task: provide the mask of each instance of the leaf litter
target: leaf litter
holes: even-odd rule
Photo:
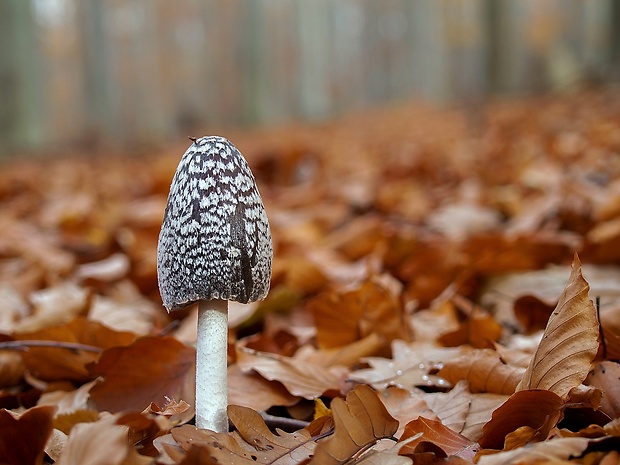
[[[482,127],[473,134],[463,112],[406,105],[363,112],[321,126],[301,125],[228,135],[248,158],[262,192],[273,232],[275,254],[271,293],[263,303],[232,309],[229,343],[230,434],[201,431],[193,427],[195,308],[167,315],[159,299],[155,263],[157,240],[171,177],[182,151],[178,147],[135,157],[74,157],[3,162],[0,177],[0,456],[4,464],[151,464],[268,463],[272,464],[553,463],[612,463],[620,434],[620,284],[620,127],[620,99],[606,90],[591,90],[518,102],[488,103]]]

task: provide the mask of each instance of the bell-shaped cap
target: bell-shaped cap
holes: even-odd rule
[[[164,306],[169,311],[181,308],[199,300],[225,299],[246,303],[262,299],[267,295],[270,286],[272,255],[272,240],[267,216],[252,173],[244,157],[230,141],[221,137],[209,136],[196,139],[182,157],[172,182],[158,243],[157,263],[158,283]]]

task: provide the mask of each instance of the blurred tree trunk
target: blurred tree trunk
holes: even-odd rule
[[[0,4],[0,87],[4,99],[0,105],[0,154],[14,150],[26,150],[35,147],[44,141],[43,118],[42,74],[39,45],[37,41],[37,27],[31,9],[31,2],[20,0],[2,0]]]

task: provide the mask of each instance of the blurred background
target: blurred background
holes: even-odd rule
[[[250,127],[294,121],[319,121],[362,108],[403,100],[419,100],[474,109],[491,96],[535,94],[562,91],[575,87],[616,81],[620,68],[620,2],[607,0],[91,0],[0,0],[0,156],[29,152],[52,153],[69,149],[83,151],[104,147],[136,151],[194,135],[212,133],[223,127]]]

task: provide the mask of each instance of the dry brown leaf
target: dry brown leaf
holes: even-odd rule
[[[171,433],[176,442],[188,453],[180,463],[187,464],[214,464],[219,463],[250,464],[255,463],[268,464],[277,463],[293,465],[302,462],[311,456],[316,445],[306,430],[301,430],[294,433],[288,433],[278,430],[276,435],[271,432],[260,415],[251,409],[238,406],[228,406],[228,415],[238,431],[231,434],[225,433],[214,433],[208,430],[200,430],[192,426],[188,425],[173,429]]]
[[[459,434],[462,431],[469,411],[472,398],[472,394],[469,391],[467,382],[459,381],[448,393],[427,393],[421,394],[422,398],[443,423],[443,424]]]
[[[422,393],[396,387],[389,387],[377,394],[389,412],[395,419],[399,421],[399,427],[394,437],[400,438],[408,422],[416,418],[421,417],[432,419],[438,419],[436,413],[431,409],[423,398]]]
[[[461,434],[473,441],[478,441],[483,433],[483,428],[486,423],[491,420],[493,412],[508,399],[507,395],[483,393],[472,395],[470,406]]]
[[[519,465],[531,463],[540,463],[559,464],[563,460],[567,460],[571,458],[580,456],[586,449],[590,443],[590,439],[577,437],[575,438],[559,438],[531,445],[526,448],[521,448],[514,450],[502,452],[490,455],[481,456],[477,465]]]
[[[294,404],[298,401],[298,397],[294,396],[288,392],[282,384],[276,381],[270,381],[255,373],[242,371],[237,363],[228,367],[228,396],[229,404],[247,407],[258,411],[267,410],[274,406],[289,406]]]
[[[69,282],[65,282],[56,286],[40,290],[33,293],[30,297],[33,306],[32,313],[18,321],[14,325],[12,330],[16,333],[23,333],[36,332],[51,326],[55,326],[67,323],[77,317],[85,315],[88,309],[90,301],[90,292],[86,289]]]
[[[26,366],[34,376],[45,381],[60,380],[69,380],[77,382],[85,382],[93,379],[85,365],[98,359],[99,354],[94,352],[68,350],[64,348],[46,347],[30,347],[28,351],[22,352],[22,358]],[[20,340],[55,341],[83,344],[103,349],[131,344],[135,339],[135,335],[131,333],[114,331],[98,323],[79,317],[64,325],[49,327],[30,333],[22,333],[15,339]]]
[[[376,450],[372,449],[353,462],[351,462],[357,465],[409,465],[413,464],[413,460],[410,458],[400,454],[400,452],[404,446],[417,439],[417,435],[403,441],[399,442],[386,449]]]
[[[394,339],[407,339],[406,328],[403,324],[402,308],[395,295],[381,285],[371,280],[365,283],[358,289],[348,292],[333,292],[324,294],[315,298],[308,304],[308,308],[314,316],[317,329],[317,342],[320,348],[331,348],[350,344],[374,332],[382,335],[387,345]]]
[[[345,400],[337,398],[332,401],[331,406],[334,424],[334,435],[319,442],[314,452],[314,456],[308,464],[323,465],[338,465],[344,463],[361,450],[380,439],[392,437],[398,428],[398,422],[389,413],[374,391],[367,386],[361,385],[348,393]]]
[[[67,414],[79,410],[84,410],[88,408],[88,403],[90,396],[90,391],[96,383],[95,381],[84,384],[77,389],[72,391],[55,391],[43,393],[38,401],[38,405],[53,405],[57,407],[57,414]]]
[[[599,327],[596,310],[588,295],[589,285],[582,276],[580,259],[575,255],[570,276],[556,308],[550,318],[538,348],[516,390],[535,389],[547,389],[564,398],[572,388],[582,383],[586,376],[599,347]]]
[[[503,449],[506,436],[521,427],[527,426],[534,430],[537,440],[544,440],[549,432],[561,418],[564,402],[557,394],[546,390],[528,390],[526,391],[519,391],[512,395],[509,399],[493,412],[492,419],[483,427],[483,434],[478,442],[483,448],[492,449]]]
[[[0,389],[6,387],[17,385],[23,377],[25,370],[25,366],[19,353],[12,351],[5,350],[7,351],[0,350]]]
[[[116,425],[116,417],[109,415],[94,423],[85,423],[79,424],[74,427],[62,452],[59,459],[55,464],[60,465],[145,465],[151,463],[152,459],[138,455],[128,440],[128,427]]]
[[[256,351],[242,347],[237,347],[237,363],[242,371],[247,372],[253,369],[266,379],[272,381],[278,381],[284,385],[290,394],[308,399],[312,399],[321,395],[328,391],[339,391],[348,370],[343,367],[326,367],[317,363],[307,362],[291,357],[287,357]]]
[[[523,369],[504,364],[497,353],[488,349],[476,349],[458,358],[445,362],[443,367],[438,374],[454,384],[461,380],[469,381],[469,388],[472,393],[485,392],[499,394],[512,394],[522,377]]]
[[[73,266],[75,262],[75,257],[60,247],[58,237],[29,223],[11,218],[3,214],[0,218],[0,249],[26,258],[46,270],[55,274],[66,274]]]
[[[21,416],[4,409],[0,409],[0,463],[8,465],[40,465],[42,462],[45,445],[52,432],[52,421],[56,408],[52,406],[39,406],[26,410]]]
[[[620,383],[617,382],[620,378],[620,364],[609,361],[604,361],[597,364],[588,376],[586,380],[586,384],[596,387],[602,390],[604,394],[599,409],[613,419],[620,418]]]
[[[143,410],[152,402],[161,405],[166,404],[166,398],[175,398],[181,400],[192,399],[193,385],[193,369],[195,365],[195,351],[171,337],[142,337],[129,346],[108,349],[102,353],[99,361],[89,366],[89,373],[95,377],[100,376],[104,379],[91,390],[91,397],[99,409],[114,412],[125,410]]]
[[[94,296],[88,314],[89,320],[98,321],[110,328],[119,331],[127,331],[139,335],[147,335],[151,333],[155,324],[164,321],[160,306],[155,304],[140,293],[135,284],[128,280],[124,280],[116,283],[107,290],[106,297],[99,295]]]
[[[441,344],[452,347],[468,344],[476,348],[483,348],[490,347],[493,342],[499,340],[502,334],[503,330],[502,326],[492,317],[487,315],[473,315],[458,326],[459,327],[454,331],[442,334],[437,340]]]
[[[440,347],[431,343],[409,343],[399,340],[393,340],[392,345],[393,359],[388,359],[376,357],[366,357],[361,360],[369,364],[371,368],[358,370],[350,373],[349,379],[371,385],[376,389],[384,389],[389,386],[409,388],[416,386],[431,386],[448,387],[446,382],[442,377],[430,373],[441,363],[447,363],[459,354],[459,349]]]
[[[475,443],[444,425],[440,420],[432,420],[421,417],[408,423],[403,434],[401,441],[416,435],[422,433],[418,438],[405,446],[401,449],[401,453],[405,455],[411,455],[417,452],[426,452],[425,445],[430,444],[438,448],[447,456],[457,456],[472,461],[478,449]]]
[[[437,339],[437,335],[447,332],[457,330],[459,326],[458,312],[454,304],[449,299],[441,302],[429,309],[424,309],[416,312],[411,315],[410,320],[415,341],[420,342],[430,342],[435,343]]]

